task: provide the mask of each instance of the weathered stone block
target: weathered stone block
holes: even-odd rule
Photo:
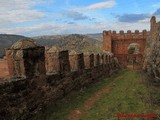
[[[94,67],[94,54],[86,53],[84,55],[84,61],[86,70],[87,69]]]
[[[100,64],[100,55],[99,54],[95,54],[94,57],[94,66],[99,66]]]
[[[60,70],[60,74],[65,75],[69,74],[70,72],[70,68],[69,55],[68,51],[66,50],[67,51],[63,51],[59,52],[59,56]]]
[[[46,68],[48,73],[58,73],[62,75],[66,75],[66,74],[70,73],[70,67],[69,56],[68,51],[60,51],[55,48],[56,47],[53,47],[47,51],[46,54]]]
[[[10,77],[19,78],[25,78],[37,76],[45,75],[46,71],[45,70],[45,66],[44,47],[37,46],[31,39],[23,39],[25,40],[20,40],[11,46],[11,48],[6,49],[6,54],[9,71]]]
[[[111,49],[112,41],[112,36],[110,31],[103,31],[103,50],[111,52],[112,48]]]
[[[52,47],[46,51],[46,67],[47,73],[60,73],[60,64],[59,61],[60,63],[59,58],[59,51],[56,47]]]
[[[79,53],[73,52],[75,53],[71,52],[70,51],[69,58],[71,69],[71,71],[77,71],[85,69],[84,68],[84,60],[83,53],[77,54]]]

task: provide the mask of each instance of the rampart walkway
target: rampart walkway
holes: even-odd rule
[[[124,70],[108,79],[108,78],[88,88],[72,94],[68,96],[56,105],[56,108],[52,109],[53,107],[54,106],[50,106],[47,112],[44,113],[44,116],[40,116],[40,118],[49,120],[53,119],[60,120],[117,120],[119,116],[119,118],[127,119],[131,119],[133,118],[137,120],[140,120],[144,118],[151,118],[156,117],[157,120],[159,120],[160,106],[151,103],[150,94],[152,88],[150,87],[146,87],[147,84],[145,80],[145,76],[142,73],[133,71],[125,70]]]

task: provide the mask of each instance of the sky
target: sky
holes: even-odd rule
[[[67,34],[81,34],[98,33],[102,33],[103,30],[116,30],[117,33],[121,30],[127,31],[128,29],[133,31],[138,30],[142,31],[143,29],[150,30],[150,19],[153,15],[157,17],[157,21],[160,20],[160,0],[0,0],[0,34],[15,34],[27,36],[29,37],[34,36],[50,35]]]

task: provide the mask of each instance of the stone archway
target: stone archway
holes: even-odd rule
[[[142,67],[142,59],[143,57],[141,52],[141,48],[140,44],[136,43],[133,43],[129,44],[128,48],[127,63],[127,68],[131,69],[135,69],[135,70],[143,68]]]
[[[133,58],[137,59],[135,60],[140,62],[137,63],[141,63],[141,67],[143,63],[142,60],[145,48],[146,41],[147,35],[148,34],[146,30],[144,30],[141,32],[140,32],[137,30],[136,29],[134,33],[129,30],[125,34],[124,31],[120,31],[117,35],[116,31],[103,31],[103,46],[102,46],[104,51],[108,51],[113,53],[118,59],[120,64],[125,67],[127,67],[127,59],[128,57],[133,59]],[[134,44],[141,47],[140,48],[139,50],[137,47],[133,49],[128,46],[133,46]],[[136,54],[129,54],[128,51],[128,47],[132,50],[130,51]],[[135,44],[136,43],[138,44]],[[142,67],[141,68],[142,70]]]
[[[131,43],[130,45],[129,43],[128,50],[128,54],[140,54],[141,52],[141,46],[137,43]]]

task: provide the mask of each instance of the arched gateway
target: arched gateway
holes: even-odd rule
[[[137,29],[133,34],[129,29],[125,34],[124,31],[120,31],[119,35],[118,33],[117,35],[116,31],[103,31],[103,50],[105,51],[109,51],[113,53],[118,58],[120,63],[125,66],[128,67],[132,67],[134,69],[141,69],[142,67],[143,60],[143,56],[145,48],[145,45],[147,36],[147,32],[148,31],[144,30],[141,32],[140,33]]]

